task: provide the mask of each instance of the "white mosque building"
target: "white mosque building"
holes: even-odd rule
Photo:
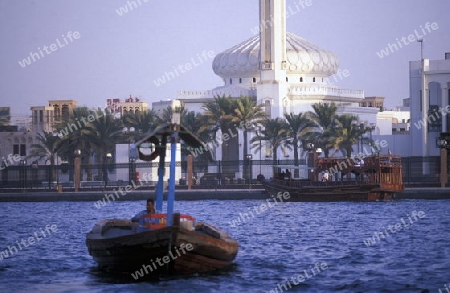
[[[258,104],[263,104],[266,112],[271,118],[284,117],[285,113],[298,113],[312,110],[311,105],[318,103],[336,103],[339,107],[338,114],[351,113],[360,117],[360,121],[367,124],[375,124],[380,107],[360,107],[361,102],[365,99],[363,90],[342,89],[333,84],[333,75],[337,75],[341,79],[346,72],[339,69],[338,57],[332,52],[322,48],[292,33],[286,32],[286,6],[285,1],[278,1],[260,0],[260,33],[218,54],[213,61],[213,72],[222,78],[224,84],[211,90],[199,91],[179,91],[176,98],[183,102],[186,108],[190,111],[202,112],[203,103],[216,96],[226,96],[237,97],[244,95],[255,98]],[[219,148],[216,152],[216,159],[242,160],[244,151],[236,144],[236,151],[230,140],[231,151],[223,157]],[[153,103],[152,108],[157,111],[167,107],[170,101]],[[280,148],[278,158],[289,158],[285,150]],[[263,152],[265,157],[271,156],[268,148]],[[242,141],[241,133],[238,141]]]

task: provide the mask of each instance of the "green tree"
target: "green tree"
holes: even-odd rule
[[[253,132],[258,124],[266,118],[267,118],[265,113],[262,108],[262,105],[257,105],[256,100],[251,98],[247,96],[242,96],[238,99],[233,101],[234,107],[235,107],[234,112],[231,116],[231,121],[240,128],[243,132],[243,160],[245,159],[248,153],[248,131]]]
[[[335,124],[336,114],[338,107],[333,103],[317,103],[312,105],[313,111],[308,111],[306,115],[316,125],[311,130],[307,136],[304,136],[309,140],[313,140],[316,146],[322,148],[324,155],[328,158],[330,149],[333,148],[334,144],[335,137],[333,137]]]
[[[106,164],[106,153],[114,153],[115,145],[122,135],[123,128],[123,124],[120,119],[116,119],[112,113],[108,111],[103,111],[99,108],[96,112],[97,117],[93,122],[89,123],[87,127],[86,138],[90,140],[99,162],[102,167],[101,172],[99,169],[99,178],[104,178],[104,181],[107,181],[107,176],[105,168]]]
[[[273,163],[276,164],[277,162],[277,151],[280,146],[284,145],[287,138],[288,128],[287,124],[285,120],[280,118],[272,119],[267,118],[261,123],[264,129],[251,139],[251,148],[261,152],[262,145],[258,142],[264,141],[268,143],[272,150],[273,156]]]
[[[50,172],[50,181],[54,181],[55,176],[54,172],[55,160],[57,155],[57,151],[62,140],[56,135],[50,132],[41,132],[43,133],[38,133],[36,137],[39,143],[31,145],[31,154],[27,158],[43,159],[45,158],[49,160],[50,162],[52,172]]]
[[[93,176],[91,166],[91,157],[90,155],[93,150],[92,142],[88,136],[90,121],[98,116],[95,110],[84,107],[78,107],[73,109],[71,115],[67,117],[63,117],[56,123],[55,128],[61,139],[61,143],[59,147],[58,154],[61,158],[70,162],[73,162],[75,157],[73,152],[77,149],[80,149],[84,155],[82,156],[83,160],[83,165],[87,175],[87,180],[93,180]]]
[[[359,126],[359,117],[354,115],[345,114],[337,116],[336,123],[335,131],[336,133],[335,138],[334,149],[344,151],[347,157],[351,157],[353,150],[353,145],[359,143],[361,137],[367,130]]]
[[[167,122],[171,123],[174,109],[170,106],[169,106],[165,109],[163,109],[162,115],[160,119],[161,122]],[[180,107],[175,109],[176,111],[176,112],[180,113],[180,118],[182,121],[182,117],[186,115],[188,111],[183,106]],[[180,122],[181,124],[181,121]]]
[[[287,130],[286,134],[287,138],[285,142],[288,145],[292,146],[294,151],[294,165],[297,166],[299,165],[299,151],[298,153],[299,146],[299,142],[300,142],[299,138],[307,134],[314,125],[308,118],[306,114],[299,112],[301,113],[295,114],[293,113],[285,114],[286,124]],[[299,170],[295,168],[294,177],[298,177]]]
[[[230,131],[234,131],[237,129],[234,126],[232,121],[234,112],[233,104],[233,100],[229,97],[224,96],[217,96],[212,100],[205,103],[202,108],[203,108],[204,112],[202,116],[202,120],[203,124],[199,130],[200,132],[207,131],[210,133],[212,140],[216,140],[218,131],[221,129],[222,135]],[[222,144],[222,160],[228,160],[228,147],[224,144]]]
[[[130,128],[134,127],[134,132],[129,131],[123,134],[125,139],[132,140],[136,140],[143,137],[146,134],[152,131],[157,127],[160,122],[160,120],[156,113],[152,110],[145,111],[134,113],[128,113],[122,116],[122,122],[125,127]]]

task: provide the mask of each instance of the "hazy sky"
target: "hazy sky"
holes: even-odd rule
[[[212,57],[200,57],[203,51],[218,53],[253,36],[252,30],[259,22],[259,0],[134,0],[136,6],[131,11],[127,3],[134,1],[111,0],[82,1],[76,0],[0,0],[0,74],[1,106],[11,106],[13,114],[23,113],[30,114],[30,106],[46,105],[48,99],[73,99],[78,101],[78,105],[94,106],[105,106],[107,98],[126,98],[131,94],[149,103],[175,97],[178,90],[207,90],[222,85],[222,80],[212,72]],[[408,61],[420,59],[420,44],[415,40],[420,36],[424,36],[424,58],[443,59],[445,52],[450,52],[450,0],[380,0],[376,1],[352,0],[310,0],[311,5],[301,4],[299,0],[287,0],[286,5],[291,12],[287,20],[287,30],[337,54],[341,70],[348,70],[351,75],[337,82],[340,87],[364,90],[366,96],[384,96],[388,107],[399,105],[409,94]],[[175,67],[191,62],[191,69],[167,82],[158,86],[153,82]],[[377,53],[386,48],[391,43],[389,55],[380,58]],[[424,27],[428,22],[438,24],[430,32]],[[121,17],[117,11],[124,6],[128,6],[128,12],[121,11]],[[30,65],[21,61],[29,57]],[[194,65],[190,58],[197,60]]]

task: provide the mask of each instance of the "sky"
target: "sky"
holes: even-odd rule
[[[63,99],[76,99],[79,106],[105,107],[107,98],[138,97],[150,104],[156,101],[176,98],[177,90],[209,90],[224,84],[212,70],[213,56],[253,36],[254,28],[259,22],[259,0],[129,0],[64,0],[0,0],[0,87],[1,93],[0,106],[11,107],[12,114],[31,114],[30,107],[46,105],[48,100]],[[336,85],[342,88],[364,90],[366,96],[385,96],[385,106],[391,108],[401,104],[401,99],[409,97],[409,61],[419,60],[421,52],[418,38],[423,37],[423,57],[431,59],[443,59],[445,52],[450,52],[450,0],[375,0],[286,0],[286,7],[290,12],[287,21],[287,30],[338,55],[341,70],[348,70],[347,76],[335,77]],[[191,68],[164,83],[157,84],[157,80],[176,66],[191,63]],[[380,59],[381,50],[389,49],[389,43],[392,48]]]

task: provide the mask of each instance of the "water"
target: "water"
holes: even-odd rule
[[[429,292],[445,291],[444,286],[450,283],[450,224],[449,201],[404,201],[361,203],[281,203],[263,212],[250,214],[248,208],[258,207],[263,201],[250,200],[234,201],[181,201],[176,203],[175,209],[191,214],[201,221],[207,221],[227,230],[241,244],[234,266],[223,272],[191,276],[164,278],[158,281],[137,282],[129,275],[111,275],[98,271],[85,246],[85,235],[98,220],[105,218],[128,218],[144,208],[145,202],[116,202],[98,210],[92,202],[4,203],[0,203],[0,251],[24,241],[42,229],[47,236],[33,244],[0,261],[0,292],[231,292],[287,292],[347,292]],[[399,231],[388,235],[368,248],[363,241],[377,232],[387,233],[388,225],[399,223]],[[234,227],[230,224],[245,212],[249,213],[244,221]],[[57,225],[57,232],[45,232],[46,225]],[[422,217],[411,218],[413,211],[423,211]],[[316,263],[320,264],[314,275],[311,269]],[[301,273],[305,281],[300,284],[298,278]],[[285,280],[293,278],[297,285],[290,280],[288,285]],[[326,267],[320,268],[321,263],[326,263]]]

